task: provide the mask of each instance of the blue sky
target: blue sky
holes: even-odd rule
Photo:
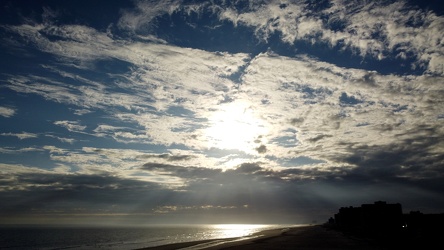
[[[444,211],[444,139],[444,33],[443,7],[436,1],[185,1],[2,1],[0,6],[0,216],[5,223],[216,223],[225,222],[248,223],[301,223],[326,220],[340,207],[382,200],[402,203],[405,212],[412,210],[434,213]]]

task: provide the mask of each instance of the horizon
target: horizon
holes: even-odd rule
[[[11,224],[74,224],[239,223],[302,224],[326,221],[340,206],[367,203],[380,200],[402,204],[403,211],[420,211],[427,214],[444,212],[444,56],[444,8],[436,1],[404,0],[357,1],[334,0],[270,0],[200,1],[194,0],[134,1],[22,1],[4,0],[0,8],[0,222]]]
[[[258,224],[254,223],[244,224],[229,223],[197,224],[199,223],[179,224],[170,223],[164,224],[144,224],[146,225],[134,224],[131,225],[127,224],[122,225],[110,224],[42,224],[0,224],[0,228],[6,229],[11,228],[66,228],[68,229],[73,228],[73,229],[77,228],[81,229],[92,228],[92,229],[97,228],[123,229],[128,228],[128,229],[135,228],[182,228],[207,227],[219,229],[224,230],[242,230],[242,228],[255,229],[270,228],[274,227],[279,228],[292,227],[315,226],[320,224],[284,224],[286,223],[278,224]]]

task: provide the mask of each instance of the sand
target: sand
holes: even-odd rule
[[[373,241],[349,236],[338,231],[329,229],[321,226],[305,226],[303,227],[288,228],[264,231],[254,235],[250,238],[240,240],[238,239],[231,239],[211,240],[195,242],[182,243],[153,247],[144,249],[166,250],[181,249],[193,250],[202,249],[212,250],[227,249],[233,250],[240,249],[244,250],[263,249],[291,249],[306,250],[335,249],[361,249],[363,250],[386,249],[376,245]]]

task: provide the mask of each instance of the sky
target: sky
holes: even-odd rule
[[[443,213],[444,208],[444,9],[440,0],[419,1],[303,0],[233,0],[192,1],[188,0],[114,1],[53,0],[25,1],[1,0],[0,5],[0,219],[2,224],[43,224],[142,225],[167,223],[322,223],[344,206],[355,206],[380,200],[402,204],[404,212]]]

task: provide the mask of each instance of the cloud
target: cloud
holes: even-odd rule
[[[125,175],[130,175],[124,172],[132,168],[137,162],[136,160],[139,155],[145,155],[143,151],[134,150],[128,149],[128,150],[108,148],[109,149],[104,148],[84,147],[80,149],[73,149],[61,148],[53,146],[44,146],[44,149],[50,153],[51,159],[57,162],[75,166],[79,173],[91,174],[92,173],[113,173]]]
[[[64,120],[66,121],[55,121],[54,124],[65,128],[69,131],[72,132],[81,132],[85,130],[86,128],[86,126],[80,125],[79,121],[68,121]]]
[[[181,1],[170,0],[165,1],[135,1],[135,8],[128,10],[123,10],[123,14],[118,23],[118,26],[122,29],[132,31],[137,31],[138,33],[145,34],[152,30],[155,26],[152,20],[159,16],[166,14],[170,14],[177,10],[180,6]]]
[[[43,151],[43,149],[39,148],[31,147],[21,148],[3,147],[5,148],[0,148],[0,153],[5,154],[17,154],[29,152]]]
[[[273,34],[280,33],[282,41],[292,44],[298,41],[307,41],[311,43],[328,44],[354,50],[362,56],[368,55],[380,60],[394,53],[397,58],[410,58],[414,60],[413,66],[425,68],[429,72],[435,74],[442,74],[443,65],[442,36],[439,31],[443,24],[442,17],[430,11],[422,10],[403,1],[392,2],[381,1],[372,3],[352,1],[332,0],[330,5],[309,3],[302,1],[283,4],[277,1],[249,2],[246,8],[239,10],[232,3],[212,4],[207,3],[199,4],[184,4],[180,1],[136,1],[136,10],[124,10],[118,25],[121,29],[141,33],[146,36],[156,31],[156,18],[180,12],[190,15],[194,13],[200,14],[205,11],[217,14],[221,21],[229,21],[236,25],[242,25],[254,28],[258,38],[265,41]],[[4,28],[35,42],[43,50],[50,52],[55,47],[62,48],[57,50],[59,55],[84,61],[110,57],[122,59],[126,57],[122,50],[113,50],[113,47],[126,44],[123,40],[116,40],[108,34],[99,32],[91,28],[78,25],[57,26],[47,23],[43,25],[4,26]],[[67,40],[51,41],[45,35],[59,37]]]
[[[424,118],[430,121],[430,125],[436,129],[440,126],[436,114],[442,113],[441,109],[430,103],[439,102],[440,98],[433,93],[442,91],[436,81],[440,78],[431,78],[424,76],[407,76],[383,75],[363,70],[342,68],[337,66],[306,57],[296,58],[282,57],[265,53],[257,55],[245,70],[242,80],[241,90],[248,94],[250,101],[256,104],[255,110],[264,117],[271,117],[265,121],[274,127],[273,132],[265,137],[269,141],[284,140],[284,131],[296,130],[295,137],[300,142],[292,147],[291,151],[300,153],[316,159],[328,159],[331,150],[332,155],[342,152],[341,147],[341,142],[353,142],[358,144],[377,145],[385,145],[399,142],[399,133],[409,128],[424,125]],[[267,152],[273,151],[277,155],[287,157],[288,150],[280,146],[286,145],[275,143],[267,145]],[[261,101],[266,95],[270,103],[264,105]],[[370,73],[374,83],[368,84]],[[361,124],[366,124],[364,132]],[[410,137],[406,133],[402,137]]]
[[[277,1],[266,1],[262,3],[250,1],[250,6],[246,9],[238,10],[230,6],[227,9],[222,7],[218,17],[222,20],[227,20],[232,22],[236,25],[254,26],[256,36],[262,40],[267,40],[273,33],[280,32],[282,35],[282,40],[288,43],[292,43],[296,40],[315,37],[322,29],[322,23],[321,19],[314,15],[308,9],[306,4],[299,1],[295,4],[282,4]]]
[[[120,80],[113,79],[106,85],[72,73],[66,70],[57,69],[46,64],[44,68],[63,77],[63,81],[55,81],[47,77],[35,76],[14,76],[9,79],[9,88],[18,92],[42,95],[45,99],[61,103],[77,105],[78,109],[111,111],[115,118],[143,127],[151,132],[118,131],[108,134],[120,142],[150,142],[168,145],[175,143],[183,144],[195,135],[196,121],[202,122],[205,117],[206,108],[216,105],[235,90],[235,84],[228,78],[239,71],[247,62],[249,55],[241,53],[233,54],[184,48],[164,44],[117,41],[110,40],[106,35],[88,28],[76,26],[57,26],[57,27],[37,25],[33,27],[25,26],[16,26],[9,29],[20,35],[25,36],[38,47],[61,58],[89,63],[103,61],[110,63],[126,62],[132,67],[119,76]],[[165,117],[165,113],[173,112],[175,107],[188,111],[196,116],[173,116]],[[90,47],[90,43],[103,48],[88,52],[87,57],[83,48]],[[182,135],[169,136],[172,131],[183,130]],[[47,39],[54,34],[61,39]],[[120,112],[115,112],[115,107]],[[52,49],[60,47],[64,49]]]
[[[442,34],[434,32],[438,29],[442,28],[444,24],[443,18],[430,11],[426,11],[413,8],[403,1],[391,2],[381,2],[369,4],[354,1],[350,2],[339,0],[333,2],[332,6],[325,11],[331,14],[330,20],[345,23],[344,31],[338,32],[327,38],[335,45],[334,37],[340,37],[344,43],[357,48],[363,53],[370,54],[380,58],[388,53],[393,52],[403,55],[411,53],[415,56],[418,65],[424,62],[429,63],[428,67],[428,71],[439,74],[443,74],[442,67],[437,65],[443,65],[442,54]]]
[[[48,137],[54,138],[62,142],[72,144],[78,140],[71,138],[69,138],[61,137],[53,135],[47,134],[48,135],[44,135]]]
[[[147,216],[151,213],[176,213],[183,214],[204,211],[215,212],[225,210],[244,210],[249,207],[241,200],[227,200],[227,197],[219,201],[209,198],[204,198],[195,193],[198,189],[187,190],[179,192],[174,191],[156,183],[117,177],[113,175],[104,174],[96,175],[74,174],[66,174],[22,166],[2,164],[2,177],[0,181],[0,186],[3,202],[0,206],[0,211],[15,214],[24,214],[40,216],[50,213],[54,215],[87,214],[96,215],[100,213],[109,214],[121,213],[136,216],[143,213]],[[194,181],[199,181],[193,178],[196,174],[202,177],[211,176],[215,173],[220,173],[220,169],[210,173],[211,170],[203,168],[177,168],[171,165],[151,165],[144,166],[145,170],[155,171],[176,170],[183,177],[187,176]],[[35,199],[30,200],[25,198],[24,192],[31,194]],[[208,190],[210,196],[217,196],[216,190]]]
[[[413,7],[403,2],[368,2],[334,0],[325,5],[313,2],[246,1],[242,9],[230,2],[181,5],[179,1],[135,1],[136,10],[124,9],[117,25],[120,32],[103,31],[82,25],[57,25],[50,9],[45,10],[45,21],[41,23],[31,21],[21,25],[2,25],[0,29],[15,47],[25,51],[38,50],[51,58],[36,57],[36,70],[25,74],[5,74],[4,87],[26,96],[36,95],[53,104],[67,105],[72,114],[64,114],[62,118],[49,118],[52,124],[66,129],[73,138],[52,133],[2,133],[1,136],[14,136],[20,139],[35,138],[41,147],[1,147],[0,153],[9,155],[33,152],[46,157],[47,170],[11,164],[2,164],[0,182],[6,202],[0,205],[0,210],[47,213],[57,210],[67,214],[172,214],[199,213],[206,211],[278,214],[286,209],[292,214],[311,214],[312,205],[328,209],[355,196],[364,201],[405,190],[444,204],[441,197],[444,130],[442,124],[444,114],[442,64],[442,17]],[[209,13],[219,18],[210,27],[217,30],[221,23],[234,29],[253,30],[262,45],[279,37],[287,45],[305,41],[317,48],[348,50],[362,57],[383,60],[395,58],[422,70],[400,75],[334,65],[329,58],[316,58],[301,54],[285,56],[273,51],[246,53],[217,52],[179,46],[155,36],[159,20],[179,13],[199,18]],[[17,115],[15,108],[0,107],[0,115],[7,118]],[[85,134],[95,136],[97,146],[91,146],[84,138]],[[403,193],[400,199],[414,201]],[[220,143],[227,138],[237,142]],[[25,197],[36,197],[35,202]]]
[[[53,80],[52,78],[35,76],[31,75],[27,76],[22,76],[16,75],[9,78],[9,84],[8,88],[17,92],[21,93],[34,94],[39,95],[43,97],[47,100],[50,100],[58,103],[62,103],[79,104],[78,99],[76,94],[77,90],[75,90],[71,87],[60,82]]]
[[[14,116],[14,115],[16,111],[17,110],[7,107],[0,107],[0,116],[2,116],[8,118]]]
[[[98,31],[80,26],[10,26],[18,34],[25,35],[38,46],[57,56],[84,61],[117,63],[117,59],[132,65],[131,69],[123,72],[119,80],[106,85],[82,76],[76,76],[71,72],[46,66],[47,70],[64,77],[66,83],[76,78],[76,86],[38,76],[15,76],[10,78],[9,88],[22,93],[33,93],[58,102],[77,105],[80,109],[100,109],[113,118],[127,124],[123,126],[99,124],[94,131],[96,136],[112,137],[116,142],[145,143],[169,146],[182,145],[188,149],[201,150],[208,148],[208,138],[205,134],[212,122],[207,119],[229,104],[235,105],[237,100],[248,100],[248,107],[265,128],[275,128],[262,136],[261,145],[251,144],[251,148],[241,149],[251,153],[250,159],[255,157],[251,152],[260,153],[263,157],[270,156],[286,159],[301,155],[335,164],[337,154],[350,154],[342,142],[376,145],[387,145],[397,140],[397,134],[407,127],[423,124],[425,117],[434,127],[438,121],[436,114],[444,113],[439,104],[440,77],[383,75],[373,71],[344,68],[306,56],[291,58],[277,55],[271,51],[259,54],[252,58],[246,54],[215,53],[196,49],[182,48],[172,45],[152,43],[128,42],[113,39]],[[88,128],[77,121],[56,121],[56,125],[62,126],[73,132],[83,132]],[[82,57],[82,50],[75,52],[78,47],[88,47],[91,42],[93,47],[101,47],[100,52],[89,51],[89,56]],[[234,74],[241,74],[239,86],[228,78]],[[53,49],[58,46],[73,52],[66,53]],[[57,35],[60,39],[47,39],[45,34]],[[204,162],[220,164],[213,158]],[[270,11],[287,11],[274,9],[273,5],[269,5]],[[138,128],[129,130],[129,125]],[[263,15],[270,15],[266,10]]]
[[[195,156],[191,155],[180,155],[162,154],[153,154],[149,155],[144,155],[139,158],[144,159],[158,159],[165,160],[169,162],[182,161],[186,161],[195,158]]]
[[[442,147],[443,145],[436,132],[437,128],[423,126],[405,132],[415,134],[415,137],[401,139],[401,136],[398,141],[385,146],[363,146],[349,145],[349,150],[352,154],[341,160],[359,166],[353,171],[356,174],[366,175],[367,179],[375,179],[389,181],[392,179],[408,179],[414,181],[428,179],[441,179],[444,177],[441,173],[442,168],[441,163],[444,160]],[[418,133],[413,131],[418,129]]]
[[[397,189],[411,192],[422,193],[421,197],[437,197],[428,190],[426,182],[423,189],[404,188],[410,185],[404,182],[385,182],[375,187],[378,181],[365,178],[366,182],[360,182],[358,176],[359,171],[339,168],[336,176],[343,179],[335,179],[331,174],[325,175],[315,185],[310,177],[315,172],[321,173],[320,169],[312,168],[291,169],[276,172],[263,168],[260,163],[242,164],[235,169],[224,171],[198,167],[148,163],[141,167],[147,174],[164,173],[170,178],[177,177],[187,180],[187,185],[178,192],[153,181],[144,181],[119,177],[114,174],[63,174],[40,169],[14,165],[2,165],[2,176],[0,183],[4,202],[0,206],[0,211],[15,215],[25,214],[39,216],[50,214],[57,216],[66,215],[77,215],[78,220],[83,220],[85,215],[96,216],[100,214],[128,216],[135,216],[144,221],[152,220],[150,216],[162,214],[186,216],[195,220],[205,218],[207,212],[217,219],[224,214],[229,216],[242,215],[244,220],[261,221],[259,215],[265,212],[272,221],[286,218],[284,214],[298,214],[302,220],[313,217],[313,207],[323,208],[314,212],[326,216],[344,202],[354,204],[357,200],[378,197],[377,193],[372,193],[367,189],[371,186],[374,192],[386,193]],[[412,201],[401,195],[402,201]],[[97,149],[87,149],[91,151],[101,153]],[[30,195],[36,199],[24,199]],[[340,196],[348,189],[347,195]],[[433,199],[438,203],[442,200]],[[349,195],[355,199],[350,200]],[[28,196],[23,196],[24,191]],[[340,173],[349,172],[346,175]],[[264,204],[265,199],[268,203]]]
[[[2,175],[0,187],[2,191],[2,196],[5,202],[0,205],[0,212],[10,211],[14,214],[27,213],[33,214],[48,213],[52,210],[57,210],[61,213],[96,213],[101,210],[104,213],[108,213],[113,211],[103,211],[105,207],[112,209],[112,206],[116,204],[129,212],[132,205],[142,203],[149,204],[149,200],[147,190],[153,190],[150,192],[168,193],[171,191],[165,190],[160,190],[157,184],[103,175],[62,174],[54,172],[41,170],[33,168],[21,167],[16,165],[12,166],[2,164]],[[38,198],[32,200],[26,199],[22,192],[32,193],[33,197]],[[88,208],[84,208],[82,204],[89,204]],[[88,191],[80,196],[78,192]],[[141,196],[143,192],[146,196],[147,200]],[[90,206],[93,202],[97,205]],[[83,211],[76,208],[83,208]],[[8,195],[4,194],[8,191]],[[13,170],[8,167],[13,167]]]
[[[260,146],[256,148],[256,150],[257,152],[262,154],[263,153],[267,152],[267,149],[265,145],[260,145]]]
[[[176,47],[171,45],[131,43],[124,45],[110,41],[103,43],[110,48],[100,55],[88,57],[81,60],[98,60],[115,57],[137,66],[125,74],[127,80],[116,82],[115,88],[77,76],[83,86],[74,90],[52,80],[39,77],[12,78],[10,88],[20,92],[34,93],[59,102],[72,103],[84,108],[99,108],[106,111],[113,107],[122,107],[126,109],[110,114],[116,119],[141,127],[136,131],[125,128],[102,124],[95,129],[96,136],[109,136],[120,142],[146,142],[164,145],[182,144],[190,148],[203,149],[205,144],[204,130],[210,125],[205,118],[219,108],[228,95],[232,101],[249,97],[254,113],[259,114],[266,127],[276,126],[275,131],[263,136],[265,142],[250,149],[265,155],[272,153],[279,157],[293,157],[288,152],[297,152],[316,159],[327,159],[338,153],[337,138],[354,142],[368,139],[370,143],[382,145],[392,142],[403,121],[409,120],[412,125],[421,122],[414,117],[419,114],[435,121],[439,106],[429,104],[440,100],[435,94],[442,90],[436,83],[440,78],[409,76],[382,75],[371,71],[343,68],[308,57],[289,58],[268,52],[260,54],[250,61],[247,54],[213,53]],[[55,124],[77,132],[83,131],[87,128],[75,121],[59,121]],[[242,69],[240,92],[227,77]],[[58,27],[60,36],[70,38],[78,27]],[[46,67],[68,79],[75,78],[71,73]],[[296,128],[293,145],[283,133]],[[73,42],[92,41],[100,34],[87,39],[73,38]],[[292,149],[284,148],[283,144],[266,142],[281,142],[285,139]],[[121,94],[112,88],[125,89],[129,94]],[[365,133],[360,131],[361,124],[367,124]],[[141,54],[146,58],[159,58],[155,61],[142,59]],[[99,33],[90,30],[82,36]],[[53,50],[56,55],[69,56]],[[387,134],[381,139],[380,131]],[[38,80],[40,84],[28,84]],[[185,115],[177,115],[180,109]]]
[[[165,175],[176,176],[182,178],[188,179],[188,181],[195,181],[199,179],[206,178],[210,178],[215,175],[216,175],[222,171],[219,169],[213,169],[202,167],[185,166],[168,164],[162,163],[149,162],[144,164],[141,168],[143,170],[161,174],[161,175]]]
[[[186,190],[194,190],[195,186],[199,186],[204,185],[213,188],[219,184],[226,185],[241,185],[239,186],[250,185],[254,186],[261,185],[275,185],[280,186],[286,181],[290,180],[295,181],[307,179],[322,179],[333,174],[338,168],[325,168],[321,165],[307,165],[303,167],[293,168],[278,168],[264,167],[268,165],[263,162],[246,162],[227,170],[223,171],[219,169],[211,169],[203,167],[177,165],[162,163],[149,162],[142,165],[141,169],[156,174],[171,176],[175,176],[183,179],[187,185],[183,187]]]
[[[118,127],[110,125],[103,124],[99,124],[93,131],[95,136],[100,137],[112,137],[115,141],[125,143],[143,143],[149,141],[150,137],[148,136],[146,132],[137,130],[137,129],[129,127]]]
[[[36,138],[38,137],[38,134],[31,133],[27,132],[22,132],[20,133],[1,133],[0,135],[3,136],[11,136],[16,137],[21,140],[25,139]]]
[[[444,25],[443,18],[430,11],[421,10],[402,1],[393,2],[389,1],[368,2],[354,1],[332,0],[329,5],[321,3],[312,4],[302,1],[284,4],[278,1],[250,2],[249,8],[238,10],[229,5],[219,8],[219,18],[231,22],[236,25],[242,25],[254,28],[256,35],[259,39],[266,40],[274,34],[280,34],[282,41],[291,44],[300,41],[321,44],[325,43],[354,51],[363,57],[370,56],[378,60],[382,60],[394,52],[396,57],[407,58],[407,56],[415,61],[413,66],[425,68],[430,73],[443,75],[443,64],[442,33],[438,32]]]
[[[171,170],[166,167],[161,169],[158,167],[154,167],[156,172],[146,176],[146,172],[140,169],[148,159],[152,161],[153,166],[170,166],[169,163],[192,164],[205,164],[205,159],[200,155],[181,154],[181,152],[165,154],[156,154],[150,151],[137,150],[131,149],[109,148],[103,148],[85,147],[78,149],[62,148],[48,145],[42,148],[49,153],[51,161],[58,165],[66,168],[70,168],[73,173],[88,175],[111,175],[129,179],[157,183],[165,188],[177,188],[186,185],[185,181],[181,175],[172,175],[166,176],[165,173]]]
[[[204,211],[204,212],[209,210],[213,212],[216,210],[231,210],[238,209],[238,207],[236,206],[225,206],[205,205],[202,205],[198,206],[161,206],[155,209],[154,213],[166,214],[167,213],[176,213],[186,211],[194,211],[198,212],[200,211]],[[244,207],[248,207],[246,204],[245,206],[241,206]]]
[[[79,109],[75,110],[74,114],[79,115],[79,116],[91,113],[93,111],[86,109]]]
[[[15,174],[23,174],[44,173],[50,173],[50,171],[34,167],[25,166],[20,164],[9,164],[1,163],[0,165],[5,178],[9,175],[9,177]],[[11,181],[13,181],[13,178],[11,178]],[[14,184],[18,184],[20,183],[16,183]]]

